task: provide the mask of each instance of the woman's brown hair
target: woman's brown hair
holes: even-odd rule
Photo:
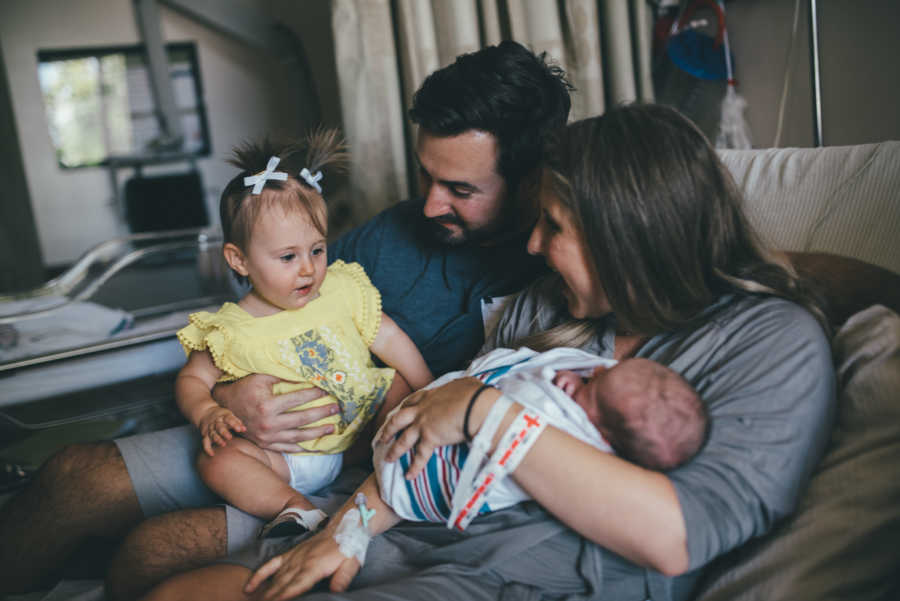
[[[612,109],[603,115],[572,123],[548,147],[545,163],[555,191],[580,226],[620,329],[649,336],[689,325],[722,294],[733,292],[770,294],[792,300],[809,310],[828,332],[827,320],[817,298],[786,260],[766,248],[743,213],[741,195],[729,173],[701,131],[676,110],[660,105],[629,105]]]

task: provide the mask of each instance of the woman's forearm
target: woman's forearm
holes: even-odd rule
[[[688,565],[685,522],[674,486],[664,474],[646,469],[588,445],[555,428],[547,427],[513,474],[517,483],[548,511],[586,538],[640,565],[644,565],[671,576],[686,572]]]
[[[583,536],[641,565],[651,567],[666,574],[676,574],[687,570],[688,561],[684,520],[674,487],[665,475],[645,469],[603,452],[551,427],[543,432],[512,476],[539,503]],[[393,462],[410,449],[415,449],[415,456],[406,477],[414,477],[422,470],[435,447],[460,442],[466,434],[475,436],[501,392],[495,388],[488,388],[475,395],[483,383],[476,378],[459,378],[436,389],[414,393],[409,403],[388,421],[380,442],[392,444],[386,459]],[[496,445],[522,407],[514,402],[495,433],[492,446]]]
[[[357,506],[355,501],[357,494],[362,493],[366,496],[366,508],[375,512],[368,522],[368,531],[371,536],[375,536],[391,528],[401,520],[385,502],[381,499],[375,475],[371,473],[368,477],[335,514],[331,516],[327,527],[333,535],[346,512]]]
[[[377,490],[377,484],[374,475],[368,478],[351,498],[332,516],[325,528],[301,542],[286,552],[272,558],[257,569],[246,583],[244,592],[248,594],[258,593],[254,598],[273,601],[292,599],[308,591],[321,580],[329,579],[331,591],[338,592],[346,590],[364,562],[367,546],[372,536],[386,530],[400,520],[381,500]],[[368,525],[365,534],[359,531],[363,527],[360,517],[352,515],[342,527],[344,516],[357,507],[355,500],[358,493],[365,494]],[[269,582],[264,590],[258,588],[265,582]]]
[[[685,522],[674,487],[669,479],[661,473],[649,470],[597,449],[553,427],[547,427],[512,475],[519,485],[543,507],[580,534],[638,564],[650,567],[668,575],[680,574],[688,569]],[[500,390],[492,389],[482,393],[470,413],[470,430],[476,431],[493,404],[501,395]],[[493,440],[495,446],[523,406],[514,403],[499,426]]]

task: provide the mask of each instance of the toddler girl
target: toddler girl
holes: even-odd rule
[[[242,170],[223,190],[220,205],[225,260],[240,279],[247,278],[252,288],[237,304],[225,303],[217,313],[200,312],[190,315],[190,324],[177,334],[189,357],[176,379],[175,394],[180,410],[201,432],[203,449],[198,458],[198,471],[208,486],[235,507],[271,521],[261,532],[262,537],[278,525],[280,530],[302,528],[314,530],[326,516],[303,496],[329,484],[341,470],[342,454],[384,403],[387,410],[401,399],[386,397],[396,376],[393,369],[374,367],[370,351],[402,376],[414,390],[431,382],[431,373],[413,342],[381,309],[381,297],[359,264],[339,261],[327,266],[327,211],[321,192],[322,172],[343,168],[347,155],[335,131],[318,131],[299,143],[284,145],[266,141],[237,148],[230,162]],[[286,381],[274,385],[275,394],[316,386],[329,394],[297,409],[338,402],[340,413],[315,424],[334,423],[334,433],[298,445],[297,453],[275,453],[231,434],[246,431],[240,419],[213,399],[210,392],[216,382],[233,380],[254,373],[267,373]]]

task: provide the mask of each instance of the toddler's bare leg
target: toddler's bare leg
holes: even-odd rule
[[[198,458],[197,467],[206,484],[230,504],[258,517],[270,520],[286,507],[299,507],[303,509],[315,509],[314,505],[289,485],[290,477],[287,464],[281,454],[265,450],[242,438],[234,438],[224,447],[215,447],[215,455],[211,457],[203,452]]]

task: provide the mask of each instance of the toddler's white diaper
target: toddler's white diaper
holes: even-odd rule
[[[341,471],[343,458],[343,454],[291,454],[283,453],[290,472],[290,486],[302,494],[312,494],[334,481]]]

